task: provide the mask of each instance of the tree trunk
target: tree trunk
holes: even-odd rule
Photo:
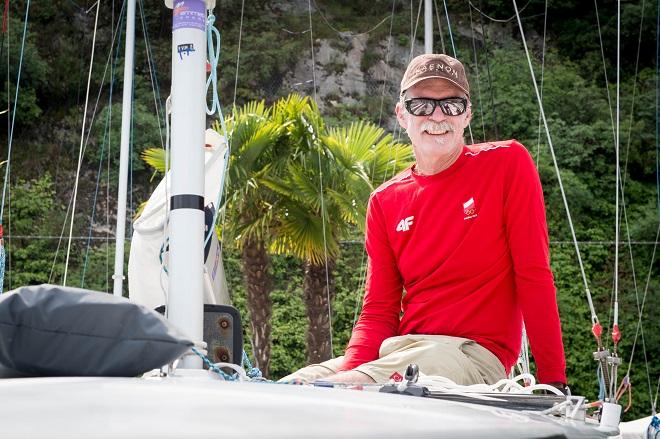
[[[264,377],[269,378],[269,368],[271,347],[270,343],[271,329],[272,302],[270,296],[272,285],[271,276],[269,270],[270,262],[263,241],[250,239],[245,242],[242,251],[242,259],[247,291],[247,304],[252,332],[252,343],[256,365],[261,371]]]
[[[319,264],[305,263],[305,268],[303,290],[303,298],[305,303],[308,320],[307,342],[308,356],[308,364],[315,364],[329,359],[333,357],[331,345],[330,311],[328,297],[332,301],[335,294],[333,273],[334,261],[328,261],[328,273],[326,278],[326,268],[325,263]]]

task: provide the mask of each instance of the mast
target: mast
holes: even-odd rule
[[[135,0],[128,0],[127,8],[125,53],[124,74],[120,152],[120,160],[117,217],[115,261],[113,280],[113,295],[122,297],[124,275],[123,275],[127,193],[130,132],[131,125],[134,58],[135,16]]]
[[[171,179],[169,233],[169,271],[168,318],[193,341],[201,341],[203,337],[204,193],[204,135],[206,123],[206,10],[215,7],[215,0],[165,0],[165,4],[173,10],[172,35],[172,73],[171,96],[172,103],[171,126]],[[203,366],[200,358],[190,356],[182,358],[179,368],[199,369]]]
[[[432,19],[433,9],[432,0],[425,0],[424,11],[424,26],[425,48],[425,54],[433,53],[433,24]]]

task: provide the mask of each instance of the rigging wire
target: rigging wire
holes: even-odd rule
[[[354,38],[359,36],[366,35],[372,32],[378,28],[388,20],[388,16],[385,17],[373,27],[366,31],[358,33],[354,33],[346,31],[340,31],[333,26],[328,20],[323,13],[316,2],[316,0],[312,0],[316,9],[316,10],[324,22],[335,32],[342,37],[349,37]],[[311,24],[310,27],[311,30]]]
[[[105,81],[109,66],[113,73],[119,56],[119,46],[115,44],[117,40],[121,38],[123,19],[123,14],[125,3],[123,1],[120,13],[121,19],[113,31],[113,35],[111,45],[105,65],[101,82],[90,121],[90,126],[88,130],[83,149],[82,154],[84,156],[91,134],[91,129],[94,123]],[[69,213],[71,208],[72,196],[69,203],[58,244],[55,253],[49,276],[49,283],[52,279],[60,248],[61,242],[64,238],[64,232]],[[110,99],[108,109],[110,116],[112,109],[112,86],[114,82],[114,73],[111,74],[111,78]],[[84,267],[86,267],[87,259],[87,255],[89,251],[90,244],[88,241]],[[112,51],[116,46],[114,64],[111,63],[112,57]],[[108,158],[110,155],[110,134],[108,134]],[[94,214],[93,212],[90,221],[90,227],[91,229]],[[109,130],[109,120],[106,124],[106,130]],[[109,206],[109,197],[106,201],[106,206]],[[109,167],[108,169],[108,188],[109,186]],[[94,199],[94,207],[96,204],[96,193]],[[102,162],[102,154],[100,159]],[[97,178],[97,186],[99,184]]]
[[[478,102],[483,105],[482,95],[481,91],[479,70],[479,66],[477,53],[476,42],[472,13],[472,7],[469,10],[470,23],[470,27],[472,36],[472,43],[474,58],[475,69],[477,86],[478,98]],[[482,141],[486,140],[485,124],[484,117],[484,113],[483,109],[479,111],[481,121],[482,129]]]
[[[436,21],[438,28],[438,33],[440,37],[441,43],[442,53],[446,53],[446,51],[443,33],[442,27],[441,25],[440,14],[438,13],[439,9],[437,5],[437,0],[433,0],[434,4],[435,13]]]
[[[569,207],[558,166],[548,126],[535,77],[531,60],[527,46],[521,19],[520,18],[516,0],[513,1],[519,28],[521,34],[523,45],[525,51],[532,80],[544,125],[549,147],[553,161],[558,181],[572,236],[575,247],[581,273],[586,292],[591,315],[592,324],[598,324],[598,319],[596,315],[581,256],[571,216]]]
[[[598,9],[597,0],[594,0],[595,12],[596,17],[600,48],[605,82],[605,87],[608,103],[608,109],[610,114],[612,130],[613,142],[616,142],[616,132],[615,127],[614,116],[611,99],[609,87],[609,82],[607,74],[607,69],[605,56],[604,51],[604,46],[602,38],[602,34],[600,22]]]
[[[511,21],[516,18],[516,14],[507,19],[497,19],[492,17],[488,15],[483,12],[478,8],[470,1],[468,1],[469,5],[482,16],[494,22],[503,23],[507,23]],[[529,0],[520,10],[519,12],[521,13],[530,5],[531,1],[532,0]],[[480,2],[480,7],[481,5],[481,0]]]
[[[24,25],[16,84],[14,103],[14,107],[11,116],[11,127],[9,133],[7,159],[5,163],[5,174],[2,195],[2,199],[0,207],[0,246],[1,250],[0,259],[0,293],[2,293],[4,285],[5,265],[5,251],[2,239],[2,227],[4,214],[5,198],[8,189],[9,181],[9,174],[11,166],[11,155],[15,123],[16,109],[18,101],[20,86],[20,82],[27,30],[29,16],[30,0],[27,0]],[[10,97],[9,88],[9,47],[8,49],[8,68],[7,83],[8,91],[7,96]],[[9,38],[6,43],[9,45]],[[8,101],[8,107],[10,106]]]
[[[655,114],[656,118],[655,131],[656,157],[656,184],[657,194],[658,216],[660,220],[660,2],[658,2],[658,7],[656,27],[656,76],[655,105]]]
[[[542,50],[541,71],[541,75],[540,92],[541,100],[543,99],[544,83],[545,56],[546,54],[546,41],[547,19],[548,2],[549,1],[545,0],[544,15],[543,39]],[[541,137],[541,129],[542,121],[539,113],[538,124],[537,143],[536,166],[538,170],[539,164],[540,155]]]
[[[161,113],[163,113],[162,99],[161,97],[157,74],[156,64],[154,60],[148,32],[146,16],[144,10],[143,0],[139,0],[138,5],[139,5],[141,21],[145,45],[145,50],[152,88],[155,110],[161,144],[162,149],[164,146],[163,132],[161,124]]]
[[[499,133],[496,114],[495,95],[495,89],[493,86],[491,75],[490,64],[488,54],[488,40],[487,33],[484,26],[482,19],[480,15],[480,25],[483,37],[484,37],[484,48],[486,65],[490,94],[491,106],[493,114],[493,127],[495,134],[495,138],[499,138]],[[481,0],[480,1],[481,6]]]
[[[628,134],[626,147],[626,151],[623,169],[627,169],[630,149],[632,129],[633,120],[636,98],[639,61],[641,46],[643,25],[645,13],[645,0],[642,0],[641,9],[641,14],[638,38],[638,43],[635,66],[633,81],[633,89],[630,113],[629,117]],[[624,190],[627,180],[625,171],[622,177],[621,193],[624,194]]]
[[[91,55],[87,82],[87,86],[83,117],[81,132],[81,138],[80,142],[78,162],[74,186],[74,190],[71,214],[71,219],[69,231],[69,236],[73,236],[73,227],[75,216],[75,211],[80,174],[81,170],[84,147],[85,135],[85,130],[90,87],[91,83],[91,76],[93,68],[93,63],[95,50],[96,36],[98,27],[99,7],[101,2],[97,2],[96,9],[95,23],[94,28],[92,44],[92,51]],[[63,282],[63,286],[66,286],[71,246],[71,239],[69,239],[67,247],[66,260],[64,268]]]
[[[329,270],[327,246],[326,225],[326,213],[323,189],[323,175],[321,165],[321,149],[317,147],[319,167],[319,178],[320,200],[324,253],[325,268],[326,286],[328,310],[329,328],[330,356],[334,356],[332,314],[332,308],[330,292]],[[314,102],[317,103],[317,87],[315,67],[314,42],[313,35],[312,10],[311,0],[308,0],[308,7],[310,42],[311,58],[312,64],[313,92]],[[317,133],[311,133],[314,136],[315,144],[317,140]],[[316,132],[320,128],[317,125]]]
[[[245,0],[242,0],[241,5],[241,10],[239,30],[237,50],[236,68],[234,86],[232,109],[235,110],[237,93],[238,75],[240,63],[240,57],[242,37],[242,30],[243,26],[244,12]]]
[[[394,20],[394,14],[395,10],[396,0],[392,0],[392,10],[390,16],[390,25],[386,51],[385,61],[385,65],[389,68],[389,58],[391,45],[392,35]],[[378,125],[381,126],[382,122],[383,110],[385,97],[387,86],[388,75],[388,71],[386,68],[385,72],[385,76],[382,81],[380,105],[379,112]]]
[[[25,18],[22,39],[17,76],[14,103],[11,118],[11,127],[9,131],[8,152],[6,163],[5,173],[2,197],[0,208],[0,225],[2,225],[2,219],[4,215],[5,196],[8,185],[9,172],[11,161],[11,154],[13,143],[13,137],[15,124],[16,110],[19,94],[23,60],[27,33],[27,28],[29,16],[30,0],[27,0]]]

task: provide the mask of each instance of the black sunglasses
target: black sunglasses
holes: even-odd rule
[[[467,109],[467,99],[459,97],[450,97],[442,99],[422,98],[413,98],[405,100],[404,103],[406,110],[414,116],[428,116],[432,114],[437,106],[439,106],[443,114],[450,116],[458,116],[464,113]]]

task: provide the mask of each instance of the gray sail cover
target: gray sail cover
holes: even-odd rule
[[[86,290],[46,284],[19,288],[0,296],[0,364],[25,374],[40,376],[119,376],[132,377],[162,366],[174,360],[190,349],[193,343],[184,336],[169,322],[155,311],[109,294]]]

